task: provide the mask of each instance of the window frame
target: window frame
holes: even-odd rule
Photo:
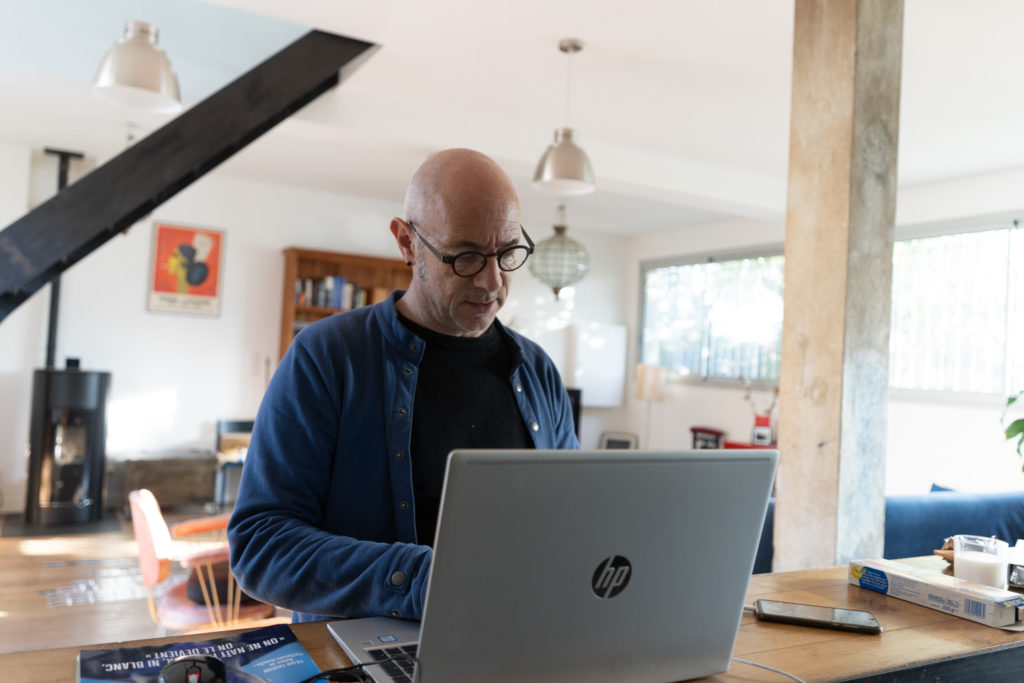
[[[1020,212],[971,217],[936,223],[897,227],[894,242],[900,242],[965,235],[984,232],[1024,230],[1024,225],[1020,225]],[[954,404],[978,406],[1005,406],[1007,396],[1018,390],[1005,388],[1010,385],[1009,369],[1004,366],[1004,391],[1008,392],[978,392],[941,389],[925,389],[893,387],[890,378],[889,395],[891,400],[906,402],[930,402],[940,404]],[[1010,335],[1008,331],[1003,353],[1003,362],[1007,365],[1011,364]],[[1013,273],[1008,273],[1006,285],[1008,290],[1012,287]]]
[[[784,244],[773,242],[747,247],[710,251],[640,260],[638,282],[638,322],[636,335],[635,362],[643,362],[644,322],[647,312],[645,281],[647,272],[658,268],[777,256],[785,256]],[[1024,230],[1024,222],[1018,212],[978,216],[935,223],[895,226],[894,242],[933,238],[998,230]],[[1007,395],[998,392],[983,393],[947,390],[895,388],[889,384],[888,393],[890,400],[969,404],[974,405],[1005,405]],[[737,388],[739,379],[716,377],[703,378],[696,375],[685,375],[669,372],[665,380],[675,384],[724,388]],[[773,390],[778,383],[773,380],[751,380],[752,390]],[[1008,352],[1003,362],[1010,363]]]
[[[784,256],[783,244],[770,243],[742,248],[641,260],[639,265],[638,302],[639,319],[636,339],[635,362],[643,363],[644,323],[647,315],[646,276],[649,271],[667,267],[686,266],[780,256]],[[745,387],[740,379],[717,376],[703,377],[696,375],[685,375],[669,371],[666,375],[666,381],[675,384],[724,388]],[[771,391],[778,385],[779,381],[768,379],[750,379],[750,388],[756,391]]]

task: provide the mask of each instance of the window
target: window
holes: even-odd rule
[[[1024,312],[1024,293],[1014,267],[1021,252],[1021,232],[1015,229],[1000,229],[900,241],[894,245],[893,298],[890,356],[890,384],[893,388],[1007,395],[1024,382],[1024,355],[1021,348],[1024,337],[1024,328],[1018,312]]]
[[[778,380],[781,343],[783,296],[783,256],[774,255],[729,260],[643,266],[643,313],[641,351],[641,362],[665,366],[670,374],[705,379],[745,377],[752,380]]]
[[[899,389],[1008,395],[1024,389],[1024,278],[1016,272],[1024,254],[1024,232],[1015,227],[897,241],[894,246],[892,317],[890,344],[890,386]],[[643,270],[643,312],[641,362],[666,366],[673,375],[709,379],[732,379],[742,376],[752,380],[778,380],[783,298],[783,256],[775,255],[716,261],[644,265]]]

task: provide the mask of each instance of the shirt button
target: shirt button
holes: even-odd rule
[[[529,426],[532,431],[537,432],[539,431],[540,427],[538,422],[536,421],[531,421]]]
[[[411,352],[416,352],[418,349],[417,345],[415,344],[411,344],[409,348]]]
[[[401,586],[405,581],[406,577],[403,571],[395,571],[390,578],[390,582],[392,586]]]
[[[522,392],[522,386],[521,382],[517,381],[514,384],[514,388],[516,392]]]
[[[395,453],[395,458],[400,460],[404,457],[404,453],[400,451],[399,451]]]
[[[392,609],[390,612],[391,616],[396,617],[400,616],[399,615],[399,612],[396,610]]]
[[[409,505],[410,504],[406,501],[401,501],[400,504],[400,509],[404,510],[408,509]]]
[[[407,409],[404,408],[400,408],[398,411],[399,414],[404,416],[405,415],[407,414]]]
[[[411,367],[407,366],[403,368],[403,372],[407,375],[411,375],[413,371]]]

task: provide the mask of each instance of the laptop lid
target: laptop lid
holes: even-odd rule
[[[728,669],[779,454],[774,450],[620,451],[456,451],[449,458],[419,646],[417,674],[421,682],[472,680],[633,681],[671,681],[714,674]]]

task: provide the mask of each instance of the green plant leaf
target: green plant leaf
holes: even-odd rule
[[[1024,418],[1020,418],[1010,423],[1010,425],[1005,428],[1005,436],[1007,440],[1011,439],[1020,435],[1024,434]]]

